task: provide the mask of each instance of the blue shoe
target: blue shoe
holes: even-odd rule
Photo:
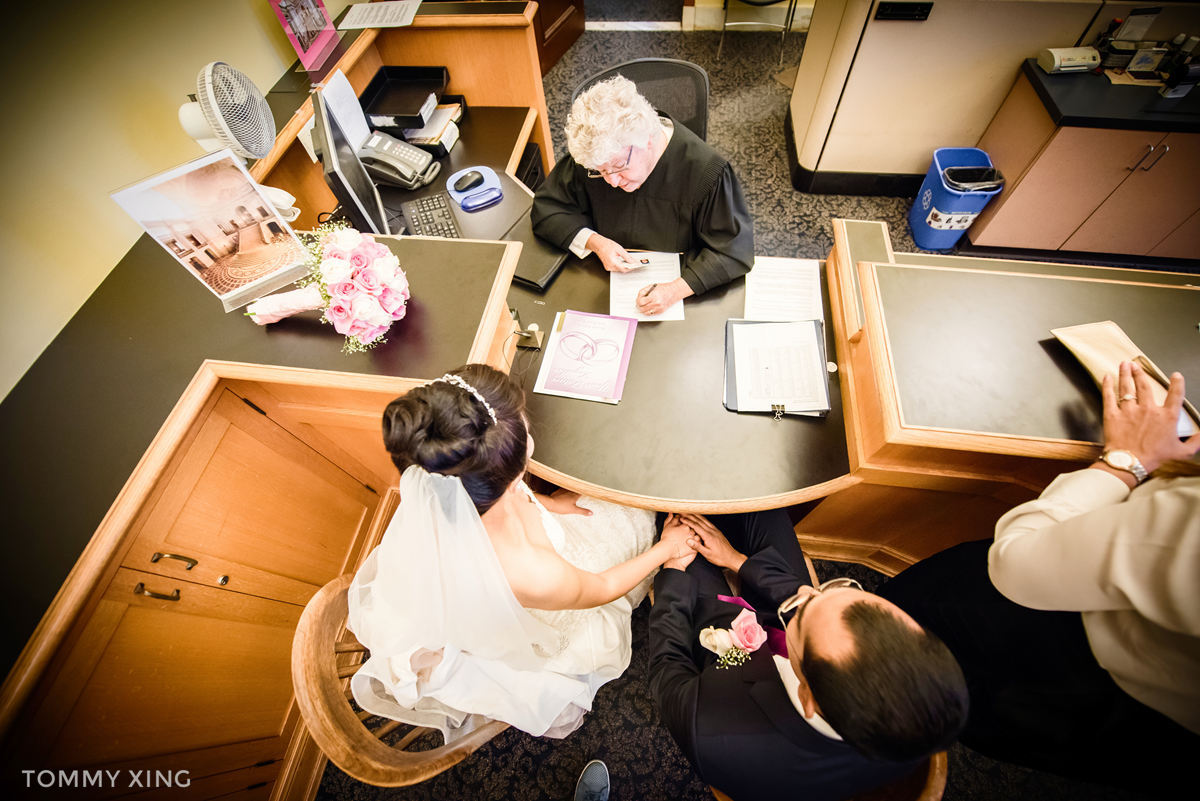
[[[604,762],[599,760],[591,760],[584,768],[579,778],[575,792],[574,801],[608,801],[610,789],[610,783],[609,772]]]

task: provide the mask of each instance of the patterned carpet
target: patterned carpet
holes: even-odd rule
[[[718,33],[609,32],[587,31],[548,74],[544,81],[557,155],[566,153],[560,130],[574,86],[603,67],[636,57],[661,56],[692,60],[708,70],[712,84],[708,140],[734,163],[755,218],[758,254],[824,258],[832,244],[829,220],[835,216],[888,221],[896,250],[915,251],[905,220],[911,199],[802,194],[793,190],[788,178],[783,136],[783,121],[790,91],[772,76],[779,72],[777,40],[771,33],[729,33],[721,62],[716,60]],[[332,765],[325,771],[317,798],[331,801],[378,799],[505,801],[560,801],[571,798],[580,769],[592,758],[604,759],[612,775],[612,801],[710,801],[714,797],[696,776],[661,723],[646,686],[648,604],[643,604],[633,615],[633,658],[627,673],[601,689],[583,727],[564,740],[538,739],[510,729],[461,764],[415,788],[378,789],[352,780]],[[1015,799],[1059,799],[1063,801],[1131,801],[1142,797],[993,761],[957,745],[951,751],[945,801],[1009,801]],[[868,590],[877,587],[884,577],[862,566],[819,561],[816,568],[821,579],[846,574],[859,579]],[[803,36],[789,36],[783,65],[798,65]],[[597,3],[588,2],[589,19]]]

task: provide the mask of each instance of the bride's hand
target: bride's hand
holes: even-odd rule
[[[556,514],[574,514],[590,516],[592,511],[577,504],[581,496],[577,493],[564,489],[559,489],[549,496],[540,496],[543,506],[549,511]]]
[[[671,513],[664,524],[660,542],[668,544],[668,554],[662,565],[664,568],[685,569],[696,556],[696,551],[688,544],[688,540],[693,537],[694,531],[678,515]]]

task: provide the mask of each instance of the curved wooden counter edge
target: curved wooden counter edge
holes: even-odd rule
[[[529,472],[558,486],[593,498],[634,507],[658,511],[692,512],[707,514],[727,514],[781,508],[824,498],[832,494],[860,483],[862,479],[846,474],[818,484],[788,492],[743,499],[730,500],[662,498],[615,490],[575,478],[532,459],[529,468]]]
[[[106,568],[122,546],[125,536],[196,419],[201,413],[222,381],[242,380],[348,390],[402,394],[427,381],[414,379],[208,360],[203,362],[124,485],[56,595],[0,688],[0,737],[6,736],[10,726],[65,637],[82,612],[87,601],[105,578]]]

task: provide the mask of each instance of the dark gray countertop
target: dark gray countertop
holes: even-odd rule
[[[1113,85],[1104,74],[1087,73],[1047,74],[1037,66],[1035,59],[1026,59],[1022,65],[1022,72],[1031,82],[1054,122],[1061,126],[1087,127],[1175,132],[1200,132],[1200,89],[1194,89],[1183,98],[1169,99],[1159,96],[1157,87]]]

